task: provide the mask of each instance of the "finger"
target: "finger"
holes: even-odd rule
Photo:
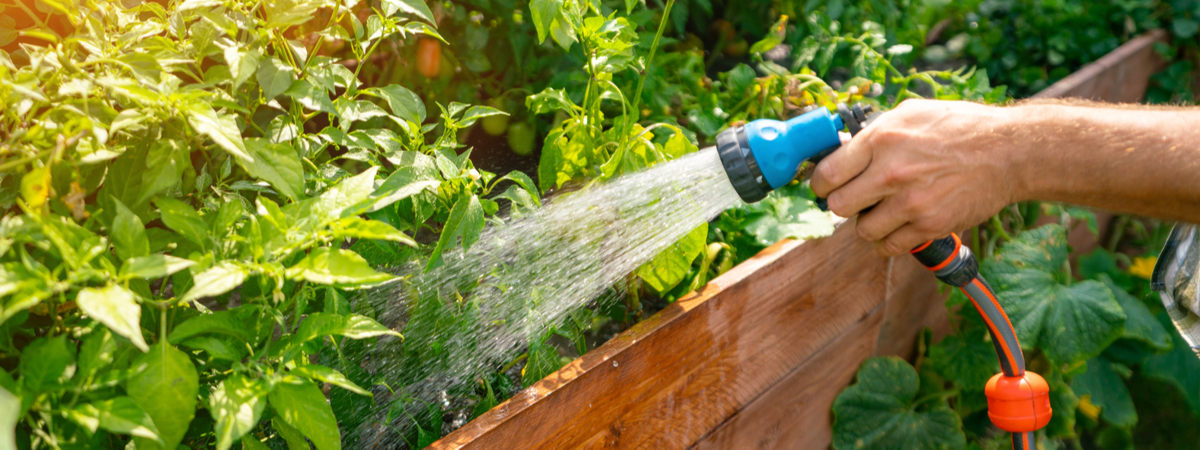
[[[926,242],[940,237],[923,230],[912,224],[906,224],[893,232],[883,239],[876,241],[874,245],[876,252],[884,256],[895,256],[910,252],[913,249]]]
[[[852,135],[850,133],[844,132],[839,131],[838,133],[841,144],[844,145],[848,144],[852,139]]]
[[[887,198],[877,205],[870,211],[859,215],[856,224],[856,231],[861,238],[867,241],[879,241],[890,235],[895,231],[909,223],[909,218],[904,212],[903,202],[895,198]],[[835,195],[842,191],[835,191]]]
[[[866,140],[860,136],[826,157],[818,164],[810,184],[815,194],[819,197],[827,197],[830,193],[851,180],[868,167],[872,158],[871,150]]]
[[[851,217],[870,207],[879,203],[895,192],[894,188],[886,186],[873,174],[871,169],[870,169],[828,194],[827,203],[829,210],[842,217]]]

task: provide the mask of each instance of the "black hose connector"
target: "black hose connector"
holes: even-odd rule
[[[762,200],[772,189],[765,179],[751,150],[743,126],[724,130],[716,136],[717,150],[724,168],[731,183],[742,200],[747,203],[752,203]]]

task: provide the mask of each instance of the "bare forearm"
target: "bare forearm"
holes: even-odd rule
[[[1017,200],[1055,200],[1200,224],[1200,109],[1124,109],[1088,106],[1048,105],[1026,105],[1007,108],[1008,125],[996,131],[1009,135],[1016,181],[1014,196]]]

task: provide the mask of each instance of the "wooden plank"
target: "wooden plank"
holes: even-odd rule
[[[877,335],[891,305],[876,310],[832,341],[816,355],[797,368],[782,381],[765,392],[693,447],[697,450],[736,449],[817,449],[828,447],[832,437],[830,409],[835,398],[852,380],[861,363],[876,352]]]
[[[1165,42],[1169,36],[1164,30],[1153,30],[1129,41],[1095,62],[1089,64],[1036,94],[1032,98],[1081,98],[1116,103],[1141,103],[1151,75],[1162,67],[1163,62],[1153,47],[1156,42]]]
[[[940,285],[932,274],[914,258],[906,255],[890,259],[889,284],[887,299],[887,313],[879,333],[875,356],[889,355],[901,357],[911,361],[915,356],[915,343],[918,335],[926,326],[933,330],[935,340],[939,340],[951,331],[948,311],[943,304],[950,293],[948,289],[939,289]]]
[[[714,280],[698,293],[681,300],[516,396],[434,444],[433,448],[571,448],[579,446],[601,446],[607,448],[674,448],[690,446],[829,345],[835,339],[881,309],[886,293],[886,260],[875,255],[870,245],[858,239],[850,226],[841,226],[832,237],[807,242],[783,241]]]

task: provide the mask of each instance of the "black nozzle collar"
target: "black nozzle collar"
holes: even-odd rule
[[[743,127],[736,127],[727,129],[718,134],[716,138],[718,153],[731,183],[743,201],[747,203],[752,203],[762,200],[772,190],[764,178],[751,150]]]

